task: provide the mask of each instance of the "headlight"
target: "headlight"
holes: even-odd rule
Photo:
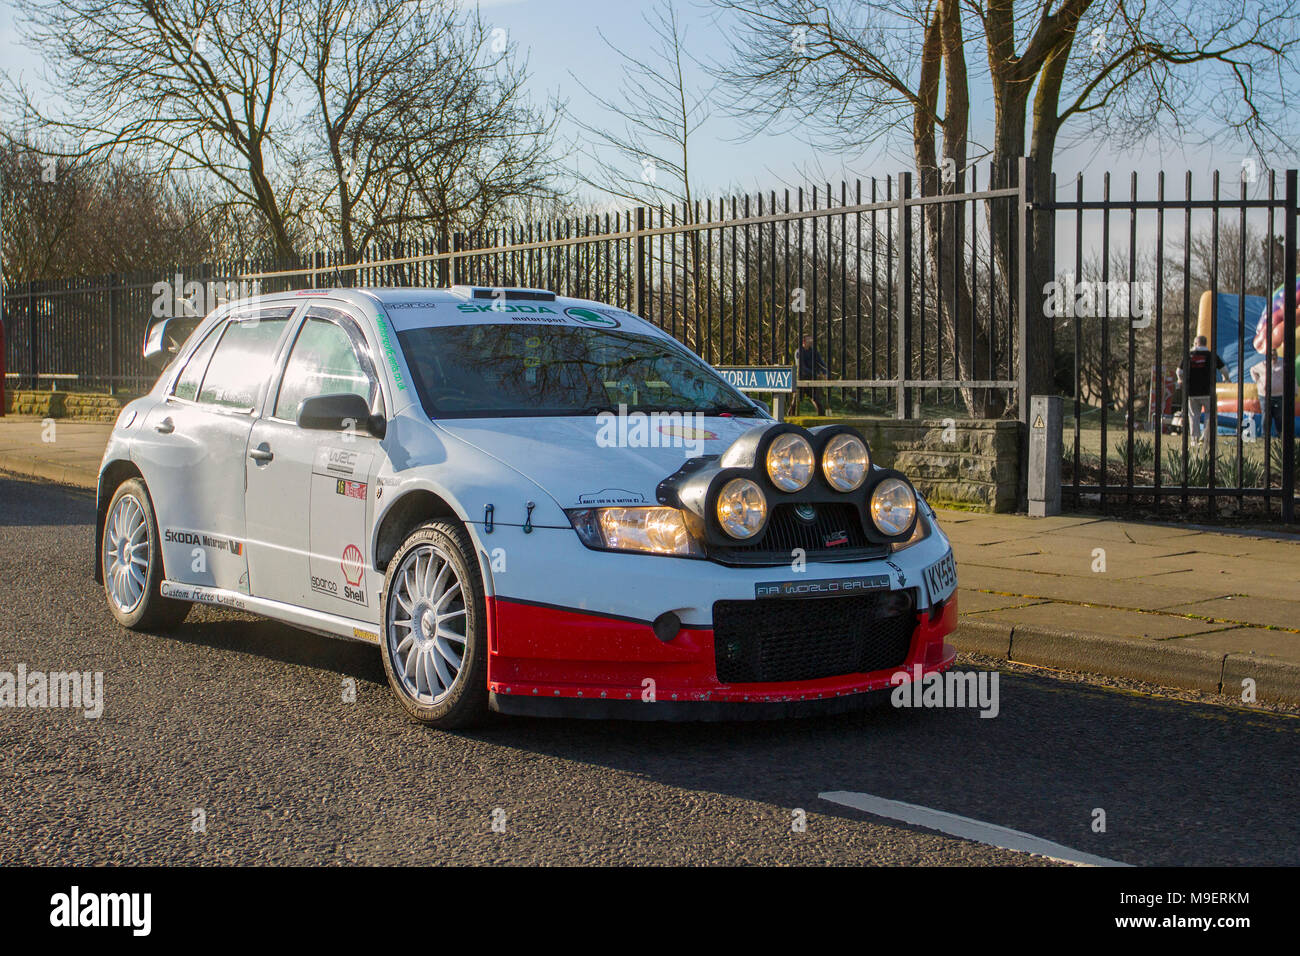
[[[702,554],[700,546],[687,527],[683,513],[676,508],[662,507],[579,509],[568,513],[576,532],[587,547],[668,555],[696,556]]]
[[[854,435],[840,434],[831,439],[822,452],[822,469],[827,482],[835,489],[842,492],[850,492],[861,486],[867,474],[870,464],[869,454],[865,443]]]
[[[719,522],[726,533],[736,539],[748,539],[754,537],[764,526],[767,515],[767,503],[762,491],[754,481],[746,478],[734,478],[724,485],[717,500],[716,511]]]
[[[921,542],[929,537],[931,529],[931,521],[932,513],[923,507],[920,511],[912,534],[906,540],[894,542],[890,545],[891,552],[896,553]]]
[[[766,460],[767,473],[776,487],[785,492],[796,492],[806,487],[811,480],[815,465],[815,458],[811,445],[801,434],[785,433],[776,438],[769,447]]]
[[[909,484],[902,479],[889,477],[882,480],[872,491],[870,502],[870,509],[873,522],[884,535],[891,536],[899,535],[906,531],[916,514],[917,506],[915,493]]]

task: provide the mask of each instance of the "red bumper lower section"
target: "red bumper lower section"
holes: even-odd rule
[[[902,670],[912,676],[918,664],[923,674],[947,669],[956,657],[955,649],[943,641],[956,625],[957,601],[954,593],[935,616],[927,610],[918,614],[907,658],[897,668],[796,682],[727,685],[717,680],[712,629],[682,629],[671,642],[659,641],[648,623],[607,617],[585,612],[495,598],[488,600],[489,638],[489,691],[503,704],[511,698],[566,700],[572,705],[580,700],[753,704],[825,700],[889,689],[891,676]]]

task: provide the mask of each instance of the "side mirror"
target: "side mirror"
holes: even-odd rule
[[[157,367],[161,367],[171,360],[180,350],[184,343],[203,319],[196,317],[175,317],[154,324],[147,329],[142,350],[146,362]]]
[[[349,429],[363,430],[374,437],[382,439],[386,433],[386,419],[380,415],[371,415],[366,399],[354,393],[340,393],[311,397],[301,403],[297,420],[298,426],[305,429],[341,431]]]

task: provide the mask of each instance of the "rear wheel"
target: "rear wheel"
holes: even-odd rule
[[[163,630],[179,625],[189,613],[190,603],[163,597],[160,592],[163,570],[157,523],[146,487],[141,479],[130,479],[119,486],[109,504],[101,544],[104,587],[110,611],[124,627],[140,630]]]
[[[394,693],[407,713],[418,721],[444,729],[467,726],[482,719],[488,712],[486,616],[483,588],[473,546],[465,530],[453,521],[437,520],[426,523],[411,533],[388,565],[385,582],[384,633],[381,646],[385,670]]]

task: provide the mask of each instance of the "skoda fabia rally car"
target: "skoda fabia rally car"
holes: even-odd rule
[[[861,434],[841,424],[808,430],[772,419],[684,346],[642,318],[621,309],[537,290],[458,287],[449,290],[337,289],[268,295],[222,306],[196,325],[169,318],[148,330],[145,355],[171,359],[151,392],[121,410],[99,474],[96,572],[115,618],[130,629],[178,626],[194,601],[241,609],[319,633],[377,644],[393,691],[411,717],[439,727],[465,726],[488,712],[658,719],[740,718],[850,709],[904,674],[910,679],[951,666],[956,576],[950,544],[906,477],[876,464]]]

